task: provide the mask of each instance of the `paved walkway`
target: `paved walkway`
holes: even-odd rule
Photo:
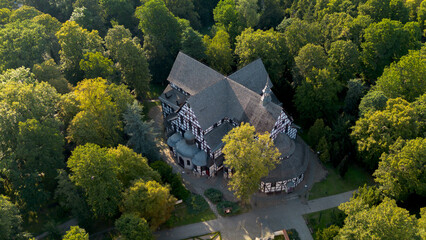
[[[260,236],[264,237],[270,235],[274,232],[280,230],[293,228],[297,230],[301,239],[306,240],[312,239],[310,232],[302,216],[302,215],[331,208],[336,207],[342,203],[348,201],[352,195],[353,191],[340,194],[319,199],[309,201],[305,204],[301,203],[300,199],[293,199],[285,201],[283,204],[271,207],[255,209],[247,213],[231,217],[221,218],[205,222],[196,223],[154,233],[158,240],[178,240],[190,237],[204,234],[209,232],[220,231],[224,240],[245,239],[253,239]]]

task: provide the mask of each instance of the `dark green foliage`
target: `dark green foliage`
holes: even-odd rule
[[[134,15],[135,8],[131,1],[125,0],[99,0],[100,4],[105,12],[106,16],[106,22],[117,21],[119,25],[123,25],[127,28],[133,28],[137,25],[137,21]]]
[[[9,23],[3,26],[0,30],[0,72],[10,68],[17,68],[22,66],[31,67],[35,64],[43,62],[43,54],[47,53],[49,49],[50,36],[46,32],[46,28],[42,25],[29,20],[19,21]]]
[[[73,4],[74,10],[70,18],[71,21],[74,21],[84,28],[90,30],[88,31],[94,30],[98,30],[102,36],[105,34],[105,22],[103,10],[100,4],[99,5],[99,0],[76,0]]]
[[[301,240],[297,231],[295,230],[297,229],[289,229],[288,231],[287,229],[287,233],[288,235],[290,240]]]
[[[188,208],[188,211],[192,214],[196,214],[200,213],[206,209],[207,208],[209,208],[208,204],[201,195],[193,194],[190,195],[190,196],[185,199],[184,200]]]
[[[188,26],[182,26],[183,30],[182,34],[181,51],[195,59],[199,61],[204,61],[206,58],[205,50],[206,52],[206,47],[203,42],[203,38],[201,34],[196,31],[192,28]]]
[[[3,195],[0,195],[0,239],[4,240],[11,239],[9,240],[21,239],[22,231],[22,219],[18,209],[13,203],[9,201],[9,198]]]
[[[210,26],[214,24],[213,14],[213,10],[216,6],[219,1],[220,0],[193,0],[194,6],[195,11],[197,12],[200,18],[201,25],[204,27]]]
[[[373,112],[380,110],[384,110],[385,109],[388,98],[382,91],[369,91],[361,100],[359,107],[359,113],[361,117],[363,116],[370,111]]]
[[[280,7],[280,1],[278,0],[265,0],[261,10],[262,13],[259,20],[258,24],[258,28],[261,29],[266,30],[268,29],[277,27],[279,23],[283,20],[284,16],[284,9]]]
[[[155,161],[159,159],[159,149],[157,146],[157,139],[159,136],[157,129],[156,129],[152,120],[147,122],[142,120],[142,106],[135,101],[132,105],[129,105],[126,111],[123,115],[125,125],[124,127],[124,131],[129,137],[127,144],[130,147],[137,153],[139,153],[148,158],[150,162]]]
[[[217,204],[217,209],[220,215],[221,214],[223,216],[230,216],[234,215],[239,214],[241,209],[240,208],[239,204],[235,202],[227,201],[223,201]],[[228,209],[231,211],[229,213],[225,213],[225,210]]]
[[[310,127],[307,136],[307,140],[309,144],[313,147],[317,146],[319,142],[320,139],[325,136],[327,138],[329,138],[329,133],[330,135],[331,129],[327,126],[325,126],[323,119],[317,119],[314,124]]]
[[[338,233],[340,228],[339,227],[335,225],[332,225],[327,228],[321,229],[318,230],[315,234],[317,240],[333,240],[335,236],[337,236]]]
[[[125,240],[154,240],[154,236],[152,234],[148,224],[146,220],[142,218],[139,218],[137,215],[133,214],[123,214],[120,218],[115,221],[115,226],[120,233],[122,238]]]
[[[223,197],[223,193],[221,191],[214,188],[210,188],[206,190],[205,190],[204,194],[209,200],[215,204],[216,204],[222,201]]]
[[[167,183],[171,186],[171,194],[175,196],[177,198],[182,200],[186,199],[190,196],[190,192],[186,189],[182,182],[181,176],[177,174],[172,172],[172,167],[170,166],[166,163],[162,161],[156,161],[149,165],[160,174],[162,182]]]
[[[332,43],[328,52],[328,65],[332,71],[336,73],[337,80],[344,84],[348,82],[351,79],[356,76],[360,69],[359,52],[358,54],[357,46],[351,41],[338,40],[338,41]]]
[[[180,49],[181,37],[181,29],[177,19],[173,15],[167,8],[165,4],[162,0],[150,0],[142,6],[137,8],[135,15],[140,21],[139,26],[144,35],[144,41],[143,48],[146,54],[150,69],[156,83],[163,83],[169,73],[175,57]]]
[[[401,22],[387,19],[384,19],[380,22],[371,24],[365,31],[364,36],[365,40],[361,45],[363,50],[361,56],[362,60],[365,65],[363,73],[368,80],[373,80],[382,75],[384,68],[392,62],[407,54],[409,49],[413,45],[419,40],[411,38],[409,30],[405,29]]]
[[[348,89],[344,100],[344,106],[343,108],[345,112],[352,115],[353,116],[357,116],[358,114],[358,107],[360,103],[361,99],[365,94],[367,90],[367,88],[364,84],[361,79],[352,79],[348,81],[347,86]]]

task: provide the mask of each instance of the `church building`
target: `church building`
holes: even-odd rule
[[[221,151],[224,145],[222,138],[233,128],[244,122],[250,123],[261,134],[268,132],[281,153],[281,163],[261,182],[261,191],[266,192],[290,191],[302,180],[307,167],[307,161],[303,158],[298,159],[291,157],[295,149],[295,140],[297,136],[297,128],[292,124],[293,120],[284,110],[281,104],[271,90],[273,85],[261,60],[257,59],[229,76],[225,76],[181,52],[177,56],[168,78],[169,83],[160,97],[165,128],[168,137],[167,143],[178,164],[182,167],[202,176],[215,176],[219,171],[223,171],[223,177],[232,177],[232,171],[224,166],[224,157]]]

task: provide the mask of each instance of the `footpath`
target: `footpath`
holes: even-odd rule
[[[213,220],[182,226],[167,230],[156,232],[155,235],[158,240],[178,240],[187,238],[212,232],[220,231],[223,240],[253,239],[260,236],[264,237],[270,235],[276,231],[293,228],[297,230],[301,239],[305,240],[309,240],[313,239],[307,226],[303,218],[304,214],[320,211],[339,206],[340,204],[349,200],[353,193],[353,191],[343,193],[314,200],[307,201],[307,204],[302,203],[299,198],[286,200],[280,205],[264,208],[258,208],[246,213],[237,216],[220,218]]]

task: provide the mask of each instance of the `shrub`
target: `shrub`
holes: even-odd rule
[[[219,213],[220,214],[224,216],[230,216],[235,215],[239,213],[240,213],[240,207],[237,202],[223,201],[217,204],[217,209]],[[230,211],[229,213],[225,213],[225,210],[228,209],[228,207]]]
[[[176,174],[172,172],[172,167],[163,161],[156,161],[149,165],[160,174],[162,182],[167,183],[171,186],[171,194],[175,196],[176,198],[184,200],[190,196],[190,192],[184,186],[181,178],[180,175]]]
[[[189,212],[192,214],[197,214],[209,208],[208,204],[202,196],[196,194],[192,194],[192,195],[184,200],[188,208],[188,212]]]
[[[209,200],[215,204],[217,204],[222,201],[223,197],[223,195],[221,191],[217,189],[212,188],[208,188],[210,189],[205,190],[204,194]]]
[[[289,229],[288,231],[287,229],[287,233],[288,235],[290,240],[301,240],[296,229]]]

